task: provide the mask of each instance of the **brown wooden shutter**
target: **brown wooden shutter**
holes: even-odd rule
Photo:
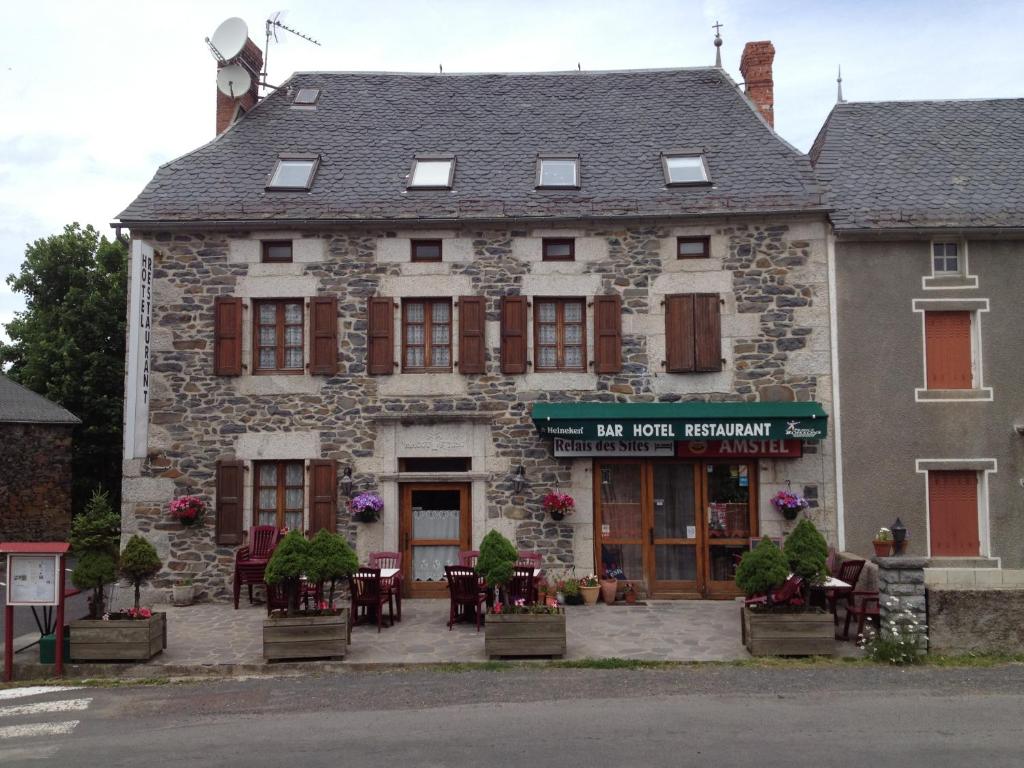
[[[322,528],[335,533],[337,524],[337,465],[334,459],[328,460],[313,460],[310,465],[311,493],[310,531],[317,534]]]
[[[929,471],[929,531],[932,556],[978,557],[980,553],[980,539],[978,522],[977,471],[956,470],[952,471]]]
[[[692,294],[677,294],[665,296],[665,310],[666,326],[665,331],[666,371],[672,373],[691,372],[695,370],[694,298]]]
[[[485,372],[486,353],[485,348],[485,332],[486,308],[484,296],[463,296],[458,298],[459,306],[459,340],[458,361],[459,371],[464,374],[481,374]]]
[[[720,301],[718,294],[694,294],[694,348],[695,370],[701,372],[722,371]]]
[[[926,355],[927,385],[928,389],[971,389],[973,385],[971,339],[971,313],[967,311],[937,312],[925,312]]]
[[[621,300],[619,294],[596,296],[594,300],[595,354],[595,372],[599,374],[611,374],[620,372],[622,368],[621,309]]]
[[[220,544],[239,545],[243,542],[244,522],[243,518],[244,472],[244,462],[236,460],[223,460],[216,463],[216,493],[215,510],[216,542]]]
[[[523,296],[507,296],[502,298],[501,305],[501,372],[508,374],[522,374],[527,372],[527,298]]]
[[[310,373],[316,375],[335,375],[338,369],[337,360],[338,339],[337,334],[338,325],[337,298],[333,297],[313,297],[310,301],[311,347],[310,352]]]
[[[242,372],[242,317],[243,309],[242,298],[219,296],[214,299],[214,374],[224,376],[240,376]]]
[[[390,297],[370,297],[368,308],[368,373],[372,375],[389,375],[393,373],[394,363],[394,307]]]

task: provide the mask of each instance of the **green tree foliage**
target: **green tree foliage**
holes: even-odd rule
[[[77,560],[71,581],[80,589],[93,589],[93,595],[89,601],[91,618],[98,619],[103,615],[105,602],[104,587],[116,579],[116,573],[120,532],[120,517],[112,508],[108,492],[96,488],[82,514],[75,517],[72,522],[70,534],[71,549]]]
[[[292,616],[298,613],[299,592],[302,576],[312,569],[311,544],[299,530],[292,530],[276,546],[265,570],[265,578],[268,584],[277,585],[286,592],[288,600],[288,615]]]
[[[120,576],[130,582],[134,588],[134,604],[137,611],[140,606],[140,588],[142,583],[158,573],[162,565],[156,550],[150,542],[138,535],[133,535],[121,553],[118,569]]]
[[[511,579],[514,567],[518,557],[517,551],[513,544],[497,530],[491,530],[483,539],[481,543],[476,568],[479,574],[483,576],[489,586],[499,589]]]
[[[76,223],[66,226],[63,233],[38,240],[28,246],[19,272],[6,278],[11,290],[24,294],[26,309],[4,326],[11,344],[0,343],[0,366],[10,365],[6,372],[13,380],[67,408],[83,421],[75,430],[72,452],[72,505],[76,515],[85,507],[91,490],[98,485],[111,493],[115,506],[119,506],[122,433],[127,280],[127,251],[121,243],[108,241],[89,225],[83,229]]]
[[[310,580],[322,585],[326,583],[330,584],[328,604],[333,607],[334,595],[336,582],[346,578],[358,569],[358,559],[356,554],[348,543],[341,535],[321,529],[310,543],[310,560],[309,569],[306,574]]]
[[[801,577],[809,583],[819,583],[824,580],[828,573],[827,567],[828,549],[827,542],[811,521],[805,518],[801,520],[785,540],[784,553],[790,569],[794,574]]]
[[[744,554],[736,572],[735,579],[737,586],[749,597],[765,594],[783,584],[789,575],[790,570],[782,550],[766,537],[761,540],[754,549]]]

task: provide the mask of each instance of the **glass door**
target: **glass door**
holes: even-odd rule
[[[652,594],[699,594],[698,543],[697,507],[695,490],[698,478],[696,472],[699,465],[687,463],[669,462],[651,464],[652,516],[648,542],[651,552],[653,577],[651,587]]]
[[[470,549],[470,529],[469,484],[448,483],[403,484],[402,489],[401,529],[404,580],[409,597],[446,597],[445,565],[458,565],[460,550]]]
[[[733,463],[708,463],[703,464],[706,535],[706,551],[707,595],[712,596],[732,596],[740,593],[734,583],[735,570],[740,558],[749,548],[750,537],[756,536],[756,464],[751,462]]]
[[[644,463],[596,463],[595,470],[596,496],[600,501],[595,512],[595,523],[598,533],[600,564],[600,576],[636,582],[639,587],[646,578],[645,559],[643,499]]]

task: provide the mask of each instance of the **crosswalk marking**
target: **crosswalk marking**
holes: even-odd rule
[[[28,686],[23,687],[0,690],[0,701],[21,698],[43,694],[64,692],[67,691],[80,690],[82,686]]]
[[[36,744],[30,747],[18,748],[6,748],[0,749],[0,765],[6,764],[10,761],[16,760],[43,759],[49,758],[57,753],[59,746],[54,744]]]
[[[8,717],[60,712],[79,711],[86,710],[91,702],[91,697],[81,699],[71,699],[36,703],[17,706],[11,706],[0,708],[0,717]]]
[[[21,737],[68,735],[78,726],[80,720],[71,720],[62,722],[42,723],[33,723],[0,727],[0,740]]]

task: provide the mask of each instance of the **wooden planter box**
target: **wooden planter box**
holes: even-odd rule
[[[263,629],[263,658],[268,661],[288,659],[335,658],[344,658],[349,640],[349,631],[346,611],[342,611],[339,615],[327,616],[272,617],[264,620]]]
[[[566,627],[564,610],[556,614],[488,614],[485,623],[485,652],[489,658],[508,656],[564,656],[566,649]]]
[[[835,630],[832,614],[819,609],[805,611],[781,612],[754,610],[745,606],[741,608],[742,636],[744,644],[752,656],[782,656],[835,655]]]
[[[70,647],[71,659],[75,661],[147,661],[166,648],[166,613],[155,611],[149,619],[92,620],[86,619],[70,622]]]

